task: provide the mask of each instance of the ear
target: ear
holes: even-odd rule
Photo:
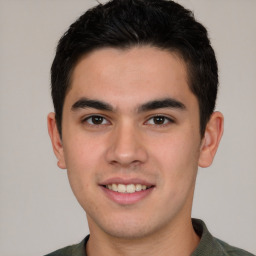
[[[211,116],[211,117],[207,124],[205,132],[204,137],[202,140],[200,151],[200,155],[199,159],[198,164],[201,167],[207,167],[211,165],[213,160],[223,133],[224,125],[224,119],[223,115],[219,112],[214,112]]]
[[[51,140],[54,153],[58,160],[58,164],[57,162],[58,167],[62,169],[66,169],[66,165],[65,161],[63,148],[62,143],[62,141],[60,137],[59,131],[58,131],[55,117],[55,113],[49,113],[47,118],[48,130],[49,135]]]

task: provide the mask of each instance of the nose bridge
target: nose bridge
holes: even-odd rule
[[[108,149],[107,156],[108,161],[112,163],[118,163],[122,165],[128,165],[136,163],[142,163],[146,161],[147,155],[146,149],[144,147],[141,134],[138,127],[129,120],[124,120],[117,125],[113,131],[110,141],[110,145]]]

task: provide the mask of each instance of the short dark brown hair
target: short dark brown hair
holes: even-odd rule
[[[172,52],[178,53],[185,62],[187,66],[190,90],[197,97],[200,111],[200,132],[203,137],[206,125],[210,117],[214,110],[218,86],[218,70],[217,63],[214,51],[211,46],[207,31],[204,26],[195,20],[193,13],[180,5],[172,1],[162,0],[113,0],[104,4],[100,4],[84,13],[80,18],[71,25],[67,32],[63,35],[58,44],[55,57],[51,69],[51,77],[52,95],[56,116],[56,120],[59,132],[61,136],[61,126],[63,106],[67,91],[70,86],[70,79],[73,71],[79,59],[87,53],[100,48],[111,47],[124,49],[140,45],[147,45],[152,46]]]

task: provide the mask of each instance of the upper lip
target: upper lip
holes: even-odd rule
[[[149,187],[154,186],[154,184],[143,179],[137,178],[127,178],[117,177],[113,177],[108,179],[107,179],[100,183],[100,185],[107,186],[105,185],[116,184],[122,184],[126,185],[133,184],[138,184],[145,185]]]

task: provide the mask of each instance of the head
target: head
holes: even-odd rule
[[[61,137],[62,129],[62,114],[65,98],[72,85],[72,76],[74,69],[81,58],[87,54],[96,50],[108,47],[119,49],[127,49],[138,46],[151,46],[177,54],[186,64],[189,88],[198,100],[200,116],[200,133],[202,137],[204,136],[205,128],[208,121],[214,110],[218,85],[218,69],[215,55],[210,43],[205,27],[195,20],[193,13],[173,1],[159,0],[113,0],[105,4],[101,4],[83,14],[78,20],[71,25],[69,29],[60,40],[52,66],[51,71],[52,96],[56,115],[56,119],[58,130]]]
[[[198,166],[206,167],[210,165],[218,146],[222,131],[222,115],[217,112],[213,113],[218,83],[217,66],[213,51],[210,45],[205,28],[194,20],[192,13],[172,1],[156,0],[114,0],[88,11],[74,23],[60,40],[52,67],[52,93],[56,114],[52,113],[48,116],[48,125],[54,151],[58,159],[59,168],[67,169],[69,179],[73,192],[87,214],[90,231],[122,238],[141,238],[161,232],[187,227],[190,220],[194,188]]]

